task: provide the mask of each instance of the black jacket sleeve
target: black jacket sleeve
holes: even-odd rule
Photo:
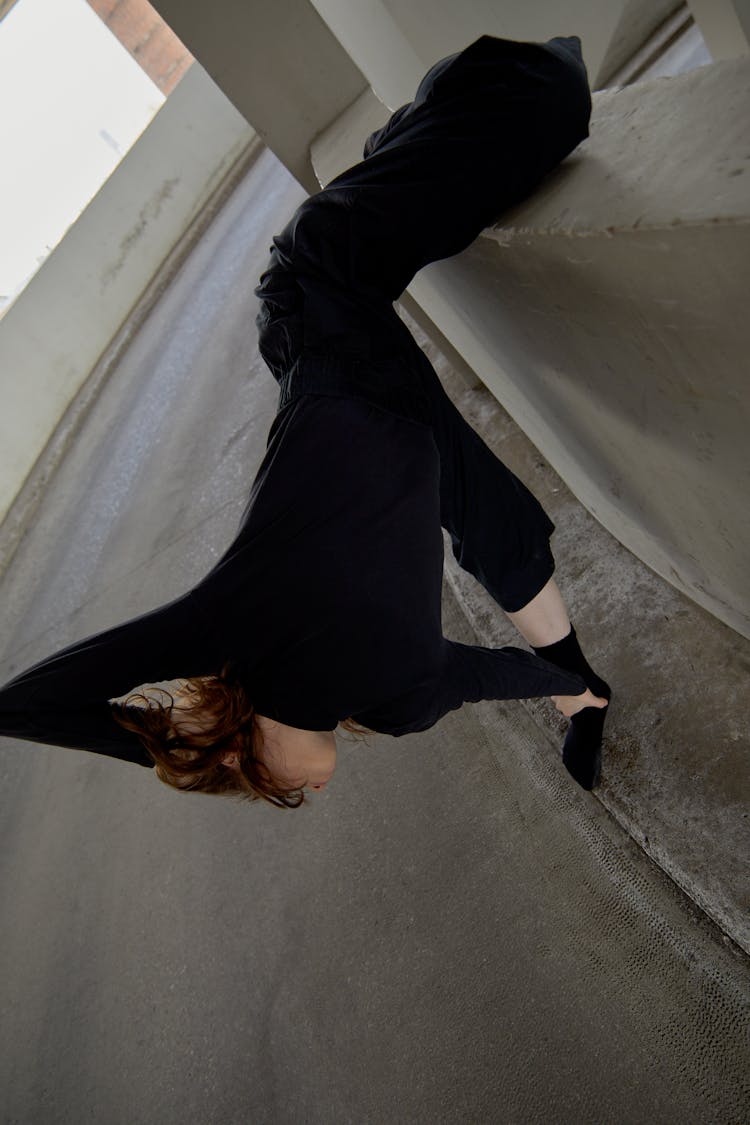
[[[17,676],[0,689],[0,734],[23,740],[87,750],[147,766],[153,764],[137,736],[121,727],[114,718],[109,700],[125,695],[140,685],[220,671],[220,660],[191,593],[169,604],[69,646]]]
[[[528,698],[555,695],[581,695],[587,688],[581,676],[565,671],[527,651],[511,646],[492,648],[462,644],[445,639],[446,648],[442,674],[434,682],[421,684],[388,706],[357,714],[355,718],[377,731],[397,736],[428,729],[448,712],[460,708],[464,702]]]
[[[457,708],[464,702],[540,697],[555,695],[579,695],[586,691],[586,684],[579,675],[565,671],[534,654],[513,646],[491,648],[448,642],[449,650],[442,689],[449,710]]]

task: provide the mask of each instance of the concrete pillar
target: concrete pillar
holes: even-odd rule
[[[308,0],[274,0],[273,4],[254,0],[240,4],[229,0],[217,0],[209,5],[203,0],[155,0],[154,6],[277,157],[311,194],[319,188],[308,154],[312,141],[367,88],[368,82]]]
[[[708,48],[714,60],[733,58],[750,53],[750,0],[688,0],[688,6]]]

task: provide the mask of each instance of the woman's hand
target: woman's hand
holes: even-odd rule
[[[573,696],[565,695],[555,695],[550,697],[557,710],[567,717],[570,717],[587,707],[605,708],[608,704],[608,699],[595,696],[588,688],[582,695]]]

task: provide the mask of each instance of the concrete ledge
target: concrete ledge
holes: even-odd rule
[[[643,849],[740,948],[750,954],[750,726],[747,720],[747,678],[750,667],[750,643],[667,584],[620,544],[584,509],[545,459],[484,387],[470,389],[408,315],[401,311],[461,411],[497,455],[532,489],[556,524],[553,546],[557,562],[557,577],[588,659],[611,683],[614,693],[606,730],[602,784],[591,796],[577,789],[581,800],[598,799]],[[446,576],[480,644],[519,644],[519,636],[485,590],[456,564],[446,535]],[[545,699],[493,704],[500,709],[522,705],[533,717],[549,746],[542,762],[529,762],[529,769],[547,768],[551,754],[559,753],[566,722]]]

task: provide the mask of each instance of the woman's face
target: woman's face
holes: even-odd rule
[[[310,731],[291,727],[256,713],[255,719],[261,735],[260,745],[254,752],[267,768],[274,779],[284,787],[322,790],[335,772],[337,751],[334,731]],[[199,733],[211,725],[209,717],[203,723],[190,704],[191,698],[186,688],[174,691],[173,714],[181,730],[187,733]],[[223,764],[238,769],[238,756],[235,750],[224,756]]]
[[[257,714],[256,719],[263,741],[255,752],[277,782],[284,786],[322,790],[335,772],[337,752],[334,731],[310,731],[294,728]]]

